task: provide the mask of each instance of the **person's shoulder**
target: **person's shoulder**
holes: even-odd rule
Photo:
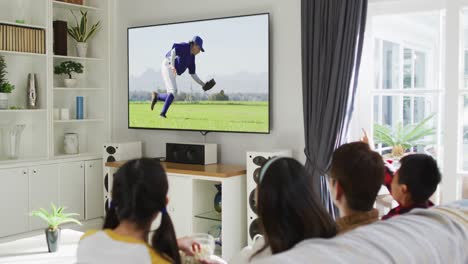
[[[170,264],[171,262],[162,256],[160,255],[162,254],[157,253],[153,248],[148,245],[147,246],[148,251],[151,261],[152,264]]]
[[[87,231],[81,236],[80,241],[84,240],[84,239],[93,235],[100,231],[101,230],[89,230]]]

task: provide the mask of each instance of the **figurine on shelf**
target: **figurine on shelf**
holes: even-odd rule
[[[222,191],[221,184],[216,184],[215,187],[216,187],[218,191],[215,196],[214,199],[214,208],[216,212],[221,213],[222,211],[222,194],[221,189]]]

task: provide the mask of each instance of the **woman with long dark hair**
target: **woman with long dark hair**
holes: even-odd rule
[[[190,252],[191,242],[183,238],[178,244],[171,219],[166,210],[168,187],[168,182],[166,174],[160,163],[150,159],[144,158],[127,162],[114,174],[112,192],[112,202],[104,222],[103,230],[87,232],[80,241],[77,254],[78,263],[181,263],[179,251],[179,246],[183,246],[182,250]],[[161,222],[159,228],[152,234],[151,243],[147,242],[152,222],[161,214]]]
[[[259,181],[257,187],[257,210],[263,233],[263,236],[256,239],[252,247],[245,248],[240,255],[231,260],[230,263],[247,263],[253,259],[257,259],[274,254],[280,253],[290,249],[302,240],[313,238],[330,238],[335,236],[337,231],[336,226],[334,221],[323,207],[313,188],[311,176],[297,160],[291,158],[281,157],[276,157],[266,162],[260,170]]]

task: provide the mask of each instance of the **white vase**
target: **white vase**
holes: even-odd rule
[[[64,79],[64,81],[65,87],[70,88],[72,88],[76,86],[77,82],[77,80],[75,79]]]
[[[8,109],[8,93],[0,93],[0,109]]]
[[[66,133],[64,136],[64,150],[65,154],[78,154],[79,152],[79,143],[78,134],[74,133]]]
[[[77,51],[78,57],[87,57],[87,50],[88,44],[84,42],[77,42]]]

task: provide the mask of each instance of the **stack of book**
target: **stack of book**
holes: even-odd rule
[[[45,54],[46,49],[45,44],[45,38],[46,38],[44,29],[40,29],[25,27],[16,26],[4,24],[0,24],[0,50],[13,51],[17,52],[40,53]]]

